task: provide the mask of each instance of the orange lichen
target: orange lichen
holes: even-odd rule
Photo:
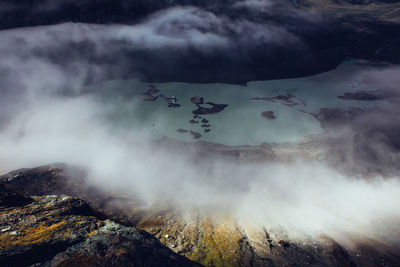
[[[98,230],[94,230],[90,232],[87,236],[87,237],[91,237],[95,235],[96,235],[97,231]]]

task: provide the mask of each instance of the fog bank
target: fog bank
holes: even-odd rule
[[[352,160],[371,165],[371,170],[378,170],[376,177],[365,179],[361,176],[349,177],[334,169],[322,160],[305,161],[300,157],[291,163],[238,161],[220,156],[199,159],[196,149],[166,149],[147,137],[151,130],[133,124],[129,127],[116,127],[110,118],[116,106],[127,105],[134,114],[137,99],[128,94],[105,97],[94,91],[82,91],[82,87],[89,82],[124,75],[129,68],[110,59],[119,54],[127,46],[150,53],[181,51],[184,56],[186,51],[193,49],[197,52],[206,54],[216,50],[228,50],[238,44],[240,48],[255,45],[303,47],[303,43],[297,36],[278,25],[262,25],[245,20],[234,21],[197,8],[186,7],[162,11],[137,26],[68,24],[0,32],[0,55],[2,59],[0,63],[0,169],[4,172],[23,167],[32,167],[53,162],[61,162],[86,168],[93,184],[133,195],[151,206],[160,202],[167,203],[176,209],[186,211],[214,212],[235,216],[242,222],[270,228],[282,228],[294,237],[299,233],[315,236],[325,234],[341,241],[347,233],[396,243],[400,235],[394,226],[400,222],[400,186],[397,174],[398,150],[398,125],[391,118],[398,113],[397,89],[399,69],[391,67],[349,75],[348,79],[370,79],[389,99],[383,108],[361,118],[346,132],[354,143],[361,142],[360,146],[352,146],[345,152]],[[378,174],[385,168],[394,168],[393,178]],[[258,1],[243,1],[242,5],[253,6]],[[144,63],[138,57],[137,67]],[[139,77],[144,74],[137,68]],[[111,57],[103,60],[102,55]]]

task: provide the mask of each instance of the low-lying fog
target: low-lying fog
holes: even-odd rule
[[[102,75],[105,70],[93,63],[74,63],[66,66],[61,62],[48,60],[40,56],[42,41],[47,38],[45,33],[43,39],[17,42],[14,35],[9,43],[21,46],[16,49],[9,45],[1,46],[0,55],[6,58],[0,62],[0,123],[0,168],[3,173],[17,168],[30,167],[56,162],[62,162],[87,168],[92,182],[107,189],[117,189],[137,197],[150,205],[162,201],[185,211],[218,212],[236,216],[241,222],[265,227],[282,228],[290,234],[304,233],[314,236],[326,234],[341,241],[349,233],[363,237],[374,238],[388,242],[397,242],[400,234],[397,227],[400,220],[400,177],[374,177],[367,180],[362,177],[348,177],[319,160],[305,162],[301,157],[292,163],[260,162],[246,163],[215,156],[207,159],[198,159],[194,150],[175,149],[159,147],[153,137],[175,132],[178,125],[170,120],[188,125],[191,108],[183,107],[184,115],[178,111],[172,117],[168,108],[158,110],[158,105],[166,105],[160,101],[144,103],[148,106],[145,110],[129,90],[97,91],[98,83],[87,86],[87,75]],[[230,85],[208,85],[158,84],[159,87],[177,95],[188,106],[188,97],[197,94],[204,95],[208,101],[231,105],[216,116],[214,138],[209,140],[230,144],[258,144],[262,142],[297,140],[306,134],[322,132],[314,118],[295,109],[276,103],[249,101],[246,97],[274,96],[288,90],[305,101],[304,110],[312,111],[325,106],[368,105],[340,101],[336,97],[344,92],[375,88],[392,94],[392,98],[380,105],[382,111],[360,123],[355,130],[371,130],[375,148],[384,151],[375,155],[377,160],[394,167],[398,160],[398,136],[389,133],[397,133],[398,108],[396,87],[399,83],[400,71],[396,66],[375,67],[369,66],[350,67],[346,65],[333,72],[304,79],[249,83],[248,87],[233,86],[230,95]],[[260,117],[259,110],[275,110],[278,119],[271,122]]]

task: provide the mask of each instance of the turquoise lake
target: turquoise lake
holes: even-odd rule
[[[92,85],[87,88],[115,95],[114,91],[127,92],[131,97],[127,100],[121,101],[115,99],[113,111],[109,114],[111,122],[133,132],[157,139],[165,137],[192,142],[200,140],[229,145],[258,145],[265,142],[273,142],[277,143],[298,140],[308,135],[322,133],[320,123],[310,113],[317,113],[320,108],[344,108],[353,107],[368,108],[379,106],[381,101],[355,101],[344,100],[336,97],[346,92],[355,92],[359,90],[369,91],[378,90],[377,85],[372,81],[368,81],[368,70],[372,70],[376,67],[357,61],[347,61],[334,70],[309,77],[279,80],[249,82],[247,86],[215,83],[209,84],[169,83],[157,83],[151,84],[161,91],[153,95],[175,96],[181,106],[177,108],[170,108],[164,99],[159,98],[155,101],[142,101],[138,96],[148,90],[150,85],[137,79],[127,80],[114,80]],[[211,131],[205,134],[202,122],[194,124],[190,123],[194,116],[191,112],[197,108],[189,99],[194,96],[202,96],[205,102],[210,102],[229,105],[223,111],[216,114],[200,116],[209,121]],[[295,95],[291,100],[298,104],[293,107],[282,101],[273,102],[250,99],[260,97],[271,97],[289,94]],[[265,111],[273,111],[276,119],[270,120],[260,115]],[[194,131],[201,134],[201,138],[195,140],[189,131]],[[178,133],[177,129],[186,129],[188,133]],[[366,73],[364,76],[359,74]]]

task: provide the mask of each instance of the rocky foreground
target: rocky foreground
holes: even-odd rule
[[[133,227],[128,227],[105,218],[93,210],[83,201],[75,197],[53,195],[49,196],[24,197],[8,189],[4,184],[0,184],[0,258],[1,266],[196,266],[198,265],[176,254],[164,246],[156,239],[148,234]]]
[[[291,240],[285,233],[268,229],[245,229],[233,218],[221,216],[207,216],[195,215],[188,217],[167,208],[145,209],[134,197],[102,190],[88,184],[81,171],[61,164],[55,164],[32,169],[21,169],[1,177],[0,204],[0,260],[4,266],[87,266],[91,265],[112,266],[196,266],[190,260],[208,266],[397,266],[400,262],[400,254],[398,249],[372,240],[361,242],[349,251],[327,236],[321,236],[317,239],[312,239],[305,236],[300,240]]]

